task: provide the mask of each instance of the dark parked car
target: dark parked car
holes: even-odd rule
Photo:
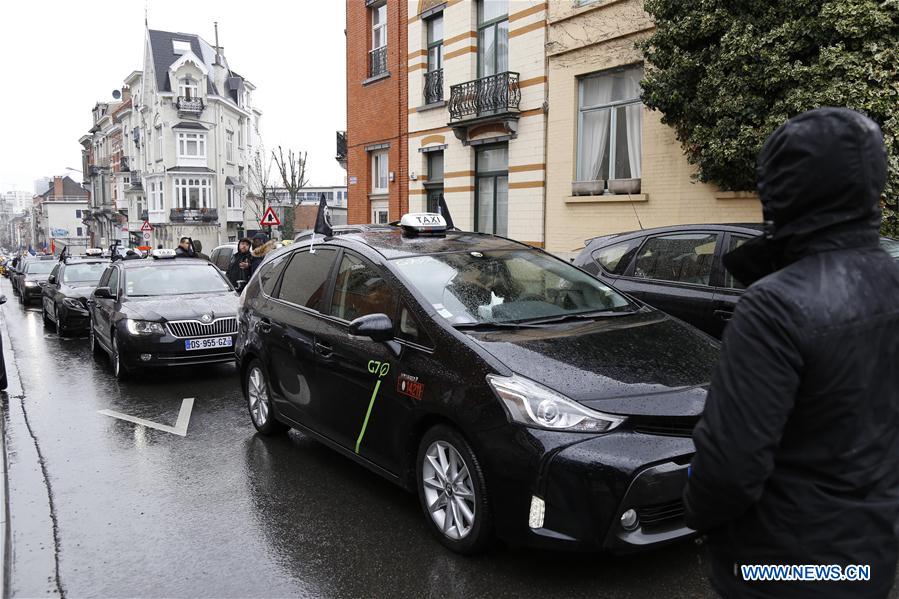
[[[230,243],[215,247],[210,255],[210,261],[219,268],[222,272],[226,272],[230,264],[231,258],[237,250],[237,243]]]
[[[42,296],[44,286],[46,286],[49,275],[57,263],[53,260],[42,259],[38,260],[31,260],[25,264],[22,271],[16,278],[16,284],[19,290],[19,300],[22,305],[27,305],[35,300],[39,301]]]
[[[703,409],[711,369],[719,351],[716,342],[675,318],[624,296],[570,264],[543,251],[501,237],[448,230],[439,215],[406,215],[398,226],[316,240],[315,252],[297,242],[261,265],[242,294],[235,350],[252,423],[261,434],[274,434],[294,426],[356,462],[417,494],[428,526],[443,544],[460,553],[481,551],[495,533],[507,541],[534,546],[631,552],[693,535],[684,524],[681,496],[693,447],[689,434]]]
[[[3,354],[2,337],[0,337],[0,390],[5,390],[7,387],[7,374],[5,364],[5,359]],[[7,299],[5,295],[0,295],[0,306],[6,303]]]
[[[94,356],[106,352],[110,357],[116,377],[122,379],[132,372],[141,368],[233,362],[233,340],[236,329],[237,294],[218,268],[206,260],[191,258],[174,258],[174,250],[154,250],[152,260],[121,260],[111,263],[103,274],[88,303],[91,318],[90,343]]]
[[[386,225],[364,224],[359,224],[355,225],[336,225],[332,227],[332,231],[335,236],[381,230],[390,230],[390,227]],[[316,244],[321,239],[325,238],[320,234],[316,234],[310,229],[306,229],[295,235],[294,239],[294,243],[309,244],[314,234]]]
[[[685,321],[719,339],[744,289],[725,269],[722,262],[723,255],[763,232],[763,224],[708,225],[698,224],[663,227],[599,237],[588,240],[585,247],[572,262],[615,288]],[[899,259],[899,241],[881,237],[881,246]]]
[[[14,295],[19,295],[21,300],[22,279],[23,281],[26,266],[31,263],[45,261],[52,263],[56,261],[57,257],[50,255],[40,255],[36,256],[25,256],[21,257],[16,268],[11,272],[10,279]]]
[[[42,304],[42,314],[45,325],[55,327],[57,334],[61,336],[71,332],[87,331],[90,323],[87,301],[109,264],[109,259],[71,257],[58,262],[48,277],[47,284],[43,287]]]

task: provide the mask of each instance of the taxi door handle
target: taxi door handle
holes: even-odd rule
[[[318,354],[326,358],[331,356],[333,352],[333,348],[329,345],[318,341],[315,342],[315,347]]]
[[[718,309],[720,310],[714,310],[713,314],[723,321],[728,321],[732,319],[733,315],[733,311],[729,310],[724,310]]]
[[[269,333],[271,330],[271,321],[267,318],[262,318],[256,325],[257,330],[263,333]]]

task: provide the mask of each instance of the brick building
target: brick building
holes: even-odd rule
[[[407,34],[408,6],[406,0],[346,0],[347,26],[347,147],[348,223],[389,222],[399,219],[408,210],[407,83]]]

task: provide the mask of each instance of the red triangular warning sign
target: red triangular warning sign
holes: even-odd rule
[[[153,228],[151,224],[150,224],[148,220],[145,220],[141,226],[140,229],[141,232],[149,232],[153,230]]]
[[[281,223],[276,214],[270,205],[266,210],[260,221],[260,226],[280,226]]]

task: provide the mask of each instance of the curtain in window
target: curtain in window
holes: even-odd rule
[[[600,110],[583,114],[577,170],[579,179],[585,181],[599,180],[604,178],[603,173],[603,159],[606,154],[606,148],[609,142],[609,126],[611,114],[611,110]],[[582,106],[594,106],[606,104],[612,99],[613,79],[608,77],[591,77],[581,80],[582,92]],[[607,165],[604,173],[608,172]]]
[[[643,107],[642,103],[625,106],[626,118],[627,143],[630,172],[632,178],[640,178],[642,174],[641,166],[642,158],[642,119]]]

